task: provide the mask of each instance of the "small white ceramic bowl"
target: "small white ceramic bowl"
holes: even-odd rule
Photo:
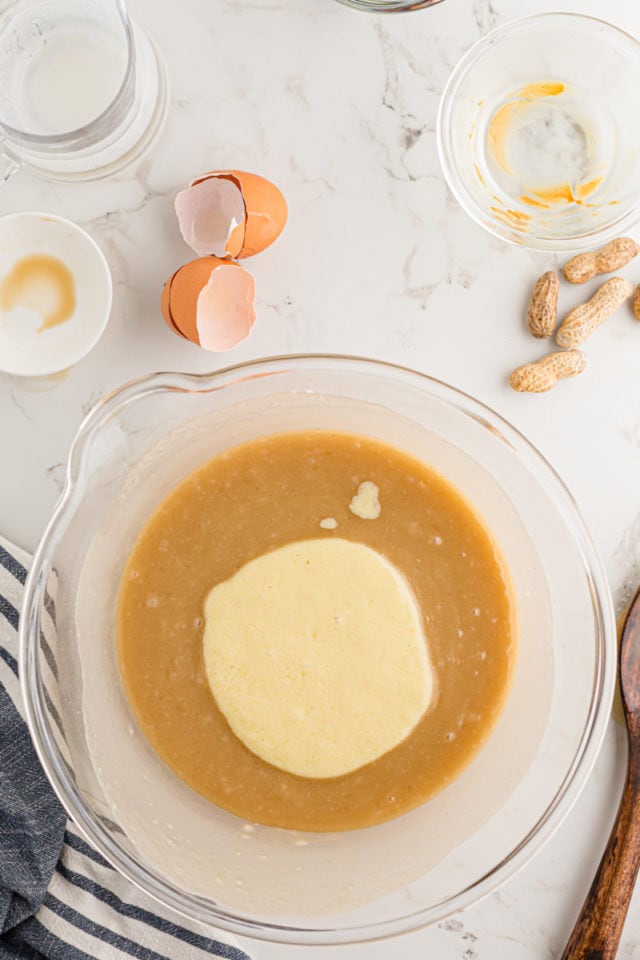
[[[0,371],[20,376],[47,376],[72,367],[94,347],[106,327],[112,303],[112,280],[105,257],[95,242],[86,232],[70,221],[47,213],[26,212],[0,217]],[[29,290],[23,297],[3,297],[6,282],[19,262],[38,255],[56,258],[73,276],[75,301],[67,319],[45,328],[40,307],[56,293]]]

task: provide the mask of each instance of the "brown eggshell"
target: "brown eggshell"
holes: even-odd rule
[[[194,343],[199,344],[196,322],[198,297],[209,281],[212,271],[224,261],[216,257],[211,256],[195,259],[180,267],[165,286],[162,299],[163,313],[169,326],[175,327],[180,334]]]
[[[232,261],[208,256],[191,261],[179,268],[165,284],[161,295],[161,308],[164,320],[173,331],[194,343],[215,352],[227,351],[249,335],[255,321],[255,311],[254,307],[255,287],[253,279],[245,269]],[[217,271],[222,271],[219,280]]]
[[[194,185],[212,177],[231,179],[241,191],[245,206],[246,213],[244,225],[240,225],[233,230],[227,242],[227,249],[231,257],[242,259],[261,252],[274,242],[283,230],[288,216],[287,204],[281,191],[270,181],[256,174],[235,170],[211,171],[192,182]]]
[[[171,289],[175,275],[174,273],[165,283],[163,289],[161,297],[161,310],[163,318],[168,327],[175,333],[183,337],[185,336],[176,325],[173,320],[171,315],[170,304]]]

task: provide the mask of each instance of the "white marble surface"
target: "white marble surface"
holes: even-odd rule
[[[505,383],[510,368],[537,355],[522,322],[523,307],[532,279],[554,264],[553,258],[502,245],[468,220],[447,191],[437,160],[434,129],[439,94],[452,66],[469,45],[491,27],[524,12],[516,0],[448,0],[429,11],[379,18],[324,0],[131,0],[132,12],[156,40],[166,62],[172,90],[171,113],[161,139],[138,166],[105,183],[68,185],[46,183],[22,171],[0,191],[1,212],[37,209],[68,216],[88,228],[107,255],[116,285],[111,323],[98,347],[64,379],[39,383],[0,377],[0,419],[3,440],[0,479],[0,531],[28,549],[34,546],[60,490],[68,447],[80,420],[97,399],[123,381],[160,368],[199,371],[262,355],[301,351],[358,353],[414,366],[466,390],[498,410],[524,432],[559,471],[576,498],[604,558],[619,606],[640,577],[640,325],[620,317],[601,330],[589,348],[590,369],[584,376],[543,397],[516,396]],[[612,724],[594,775],[576,809],[546,849],[498,893],[456,919],[391,942],[348,948],[316,949],[313,955],[333,960],[436,957],[440,960],[543,960],[559,956],[600,855],[617,802],[625,756],[623,732]],[[290,204],[290,221],[278,245],[251,262],[258,288],[258,321],[251,338],[228,356],[211,356],[172,335],[159,317],[158,300],[163,280],[191,255],[179,237],[172,209],[172,195],[191,177],[207,169],[233,166],[262,172],[281,186]],[[566,0],[565,9],[602,14],[632,32],[640,33],[640,8],[630,0]],[[622,960],[640,956],[640,898],[632,908],[620,954]],[[255,943],[247,947],[258,960],[301,960],[306,950]],[[550,0],[531,0],[526,13],[554,9]],[[625,270],[630,279],[640,280],[640,266]]]

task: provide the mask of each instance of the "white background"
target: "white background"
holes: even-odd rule
[[[327,0],[131,0],[132,13],[155,40],[166,63],[172,91],[169,119],[160,140],[137,166],[106,183],[65,185],[45,183],[23,170],[0,191],[0,211],[41,210],[70,217],[88,229],[107,255],[116,286],[112,319],[98,347],[64,378],[39,383],[0,376],[1,467],[0,474],[0,533],[31,550],[59,494],[68,447],[82,417],[102,395],[125,380],[159,369],[201,371],[264,355],[306,351],[355,353],[411,365],[476,395],[520,428],[553,464],[574,494],[603,556],[619,609],[640,577],[640,327],[629,314],[612,319],[588,344],[589,370],[545,396],[518,396],[506,385],[509,370],[542,352],[526,331],[523,313],[533,280],[556,263],[553,257],[506,246],[469,221],[448,192],[438,164],[434,128],[439,95],[450,71],[463,52],[490,27],[522,14],[554,9],[553,3],[534,0],[525,9],[515,0],[448,0],[429,11],[377,18]],[[358,947],[312,950],[318,959],[548,960],[559,957],[602,850],[617,803],[625,759],[624,732],[612,723],[596,771],[576,808],[548,847],[502,890],[456,919],[396,940]],[[212,168],[252,169],[276,181],[291,206],[288,227],[276,246],[248,263],[256,278],[258,319],[252,337],[229,355],[209,355],[171,334],[160,318],[158,304],[163,281],[191,254],[179,236],[172,208],[172,197],[190,178]],[[566,2],[563,9],[603,16],[640,35],[640,7],[630,0]],[[311,949],[243,943],[256,960],[301,960]],[[620,954],[621,960],[640,956],[640,898],[632,908]],[[634,282],[640,281],[640,264],[623,271]],[[561,305],[575,299],[575,291],[564,291]]]

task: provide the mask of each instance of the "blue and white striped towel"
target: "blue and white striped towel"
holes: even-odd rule
[[[122,960],[133,957],[137,960],[204,960],[215,956],[229,960],[248,960],[248,956],[225,935],[223,940],[213,939],[205,926],[183,919],[151,900],[113,869],[76,831],[54,794],[40,766],[24,720],[17,665],[17,633],[20,605],[29,560],[29,556],[0,538],[0,960]]]

